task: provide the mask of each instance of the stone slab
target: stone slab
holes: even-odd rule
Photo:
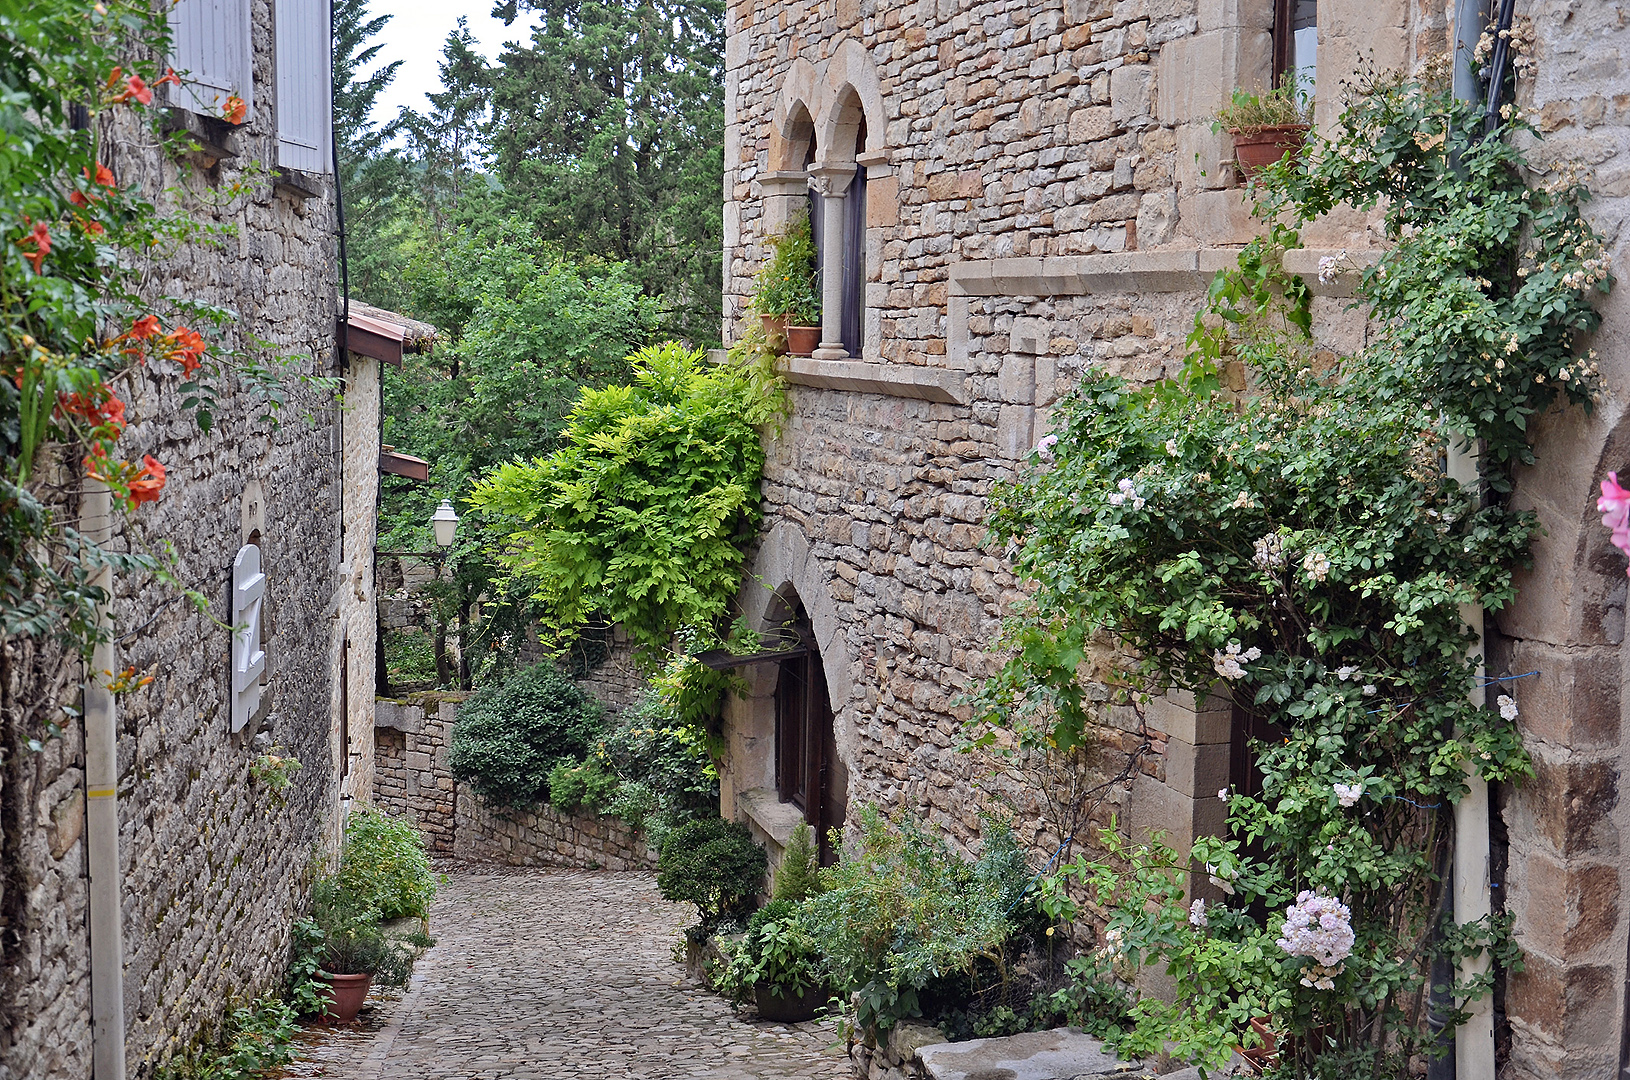
[[[1086,1034],[1066,1028],[1004,1037],[925,1046],[917,1051],[928,1077],[938,1080],[1078,1080],[1093,1077],[1114,1077],[1147,1070],[1144,1061],[1121,1061],[1098,1040]]]

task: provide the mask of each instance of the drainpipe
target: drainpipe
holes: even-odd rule
[[[1466,923],[1490,916],[1492,909],[1490,883],[1490,808],[1488,783],[1468,764],[1466,781],[1468,792],[1454,808],[1453,885],[1453,909],[1456,922]],[[1492,994],[1468,1005],[1469,1016],[1454,1036],[1456,1080],[1493,1080],[1495,1069]],[[1489,20],[1489,0],[1456,0],[1455,7],[1452,89],[1458,100],[1475,101],[1481,88],[1471,66],[1473,51]],[[1484,611],[1481,605],[1461,605],[1461,618],[1478,636],[1472,654],[1476,661],[1472,703],[1480,707],[1486,703],[1484,656]],[[1448,475],[1464,487],[1482,490],[1475,447],[1451,448],[1448,455]],[[1488,971],[1492,961],[1487,954],[1461,961],[1457,974],[1461,981]]]
[[[125,1080],[125,1029],[123,994],[121,892],[117,782],[117,726],[114,696],[98,673],[116,669],[115,648],[111,633],[107,601],[96,608],[96,627],[103,640],[95,646],[83,690],[83,724],[85,749],[86,841],[89,884],[89,915],[93,1045],[93,1075],[96,1080]],[[90,542],[104,546],[112,540],[111,495],[105,483],[86,478],[83,496],[83,533]],[[92,584],[112,599],[113,567],[104,564],[92,578]]]

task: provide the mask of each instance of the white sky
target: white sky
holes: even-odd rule
[[[377,99],[374,118],[382,124],[394,118],[402,106],[423,112],[430,108],[424,94],[442,90],[438,69],[444,42],[456,26],[459,16],[465,16],[479,50],[489,61],[496,58],[505,42],[527,39],[538,17],[524,10],[510,27],[490,16],[493,0],[371,0],[367,8],[371,17],[387,13],[393,16],[373,41],[383,45],[375,64],[404,61],[391,85]]]

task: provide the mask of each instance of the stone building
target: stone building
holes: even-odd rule
[[[1208,281],[1257,231],[1213,115],[1236,87],[1257,88],[1291,65],[1313,77],[1319,126],[1338,116],[1341,83],[1364,65],[1407,70],[1452,42],[1456,4],[1415,0],[731,0],[728,6],[725,175],[726,337],[739,333],[768,238],[807,205],[820,240],[825,326],[813,358],[787,360],[793,413],[769,446],[763,529],[741,602],[758,627],[802,622],[800,656],[744,669],[752,692],[728,708],[724,808],[776,842],[801,818],[832,825],[863,801],[909,809],[963,842],[977,837],[983,767],[957,752],[957,693],[993,670],[989,646],[1017,585],[999,555],[980,546],[991,485],[1012,475],[1048,426],[1049,408],[1089,365],[1141,381],[1173,373]],[[1508,1076],[1611,1075],[1620,1064],[1630,917],[1620,899],[1626,871],[1618,840],[1630,809],[1619,805],[1624,566],[1594,515],[1595,481],[1629,459],[1630,350],[1622,289],[1600,307],[1605,397],[1595,414],[1548,418],[1542,436],[1543,475],[1522,477],[1519,499],[1539,511],[1546,529],[1519,601],[1490,633],[1491,654],[1515,670],[1545,669],[1517,690],[1537,780],[1498,797],[1508,842],[1505,891],[1529,965],[1504,990],[1512,1037]],[[1546,133],[1533,161],[1582,160],[1595,168],[1593,220],[1621,253],[1620,224],[1630,203],[1625,11],[1606,0],[1545,0],[1517,6],[1533,22],[1538,76],[1519,84],[1519,102]],[[1144,767],[1117,796],[1123,820],[1178,840],[1217,829],[1237,726],[1228,709],[1171,700],[1150,707]],[[1358,259],[1381,242],[1371,218],[1338,211],[1303,233],[1307,248],[1286,260],[1313,288],[1316,338],[1339,351],[1361,346],[1367,329],[1336,283],[1318,281],[1317,259],[1344,250]]]
[[[373,573],[380,361],[401,355],[404,327],[355,313],[342,339],[337,205],[331,157],[327,0],[181,0],[173,7],[174,65],[188,81],[154,106],[194,143],[191,152],[172,157],[129,113],[98,118],[103,158],[122,186],[134,185],[163,208],[225,230],[222,240],[188,243],[153,266],[150,301],[164,315],[168,297],[221,305],[235,313],[217,336],[220,346],[278,369],[287,402],[279,411],[228,361],[215,382],[214,428],[204,432],[183,409],[173,382],[138,367],[123,390],[130,420],[120,446],[127,455],[153,454],[169,467],[161,501],[110,523],[111,546],[120,551],[172,540],[174,577],[209,600],[208,612],[197,611],[173,588],[146,576],[112,581],[112,645],[99,650],[95,666],[153,676],[150,686],[110,695],[103,678],[47,642],[7,639],[0,668],[0,816],[6,872],[0,880],[0,1078],[144,1077],[214,1032],[228,1009],[282,986],[291,926],[317,858],[332,849],[347,804],[372,797],[374,648]],[[255,758],[270,750],[302,764],[281,795],[255,776]],[[96,512],[67,454],[58,456],[56,483],[68,493],[64,513]],[[222,121],[223,104],[234,93],[247,105],[241,125]],[[28,742],[54,720],[63,730],[34,751]]]

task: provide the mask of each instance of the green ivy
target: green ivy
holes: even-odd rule
[[[1004,633],[1011,660],[978,694],[973,742],[1057,752],[1090,743],[1108,698],[1135,705],[1171,688],[1223,693],[1278,726],[1283,737],[1254,745],[1262,793],[1228,792],[1230,837],[1197,842],[1194,856],[1230,894],[1197,935],[1178,904],[1188,863],[1146,852],[1068,871],[1097,885],[1116,925],[1141,944],[1128,962],[1178,965],[1191,1007],[1174,1012],[1147,998],[1136,1006],[1128,1045],[1157,1048],[1169,1039],[1195,1059],[1219,1061],[1251,1010],[1269,1011],[1291,1042],[1281,1056],[1299,1076],[1381,1045],[1402,1055],[1366,1058],[1374,1075],[1389,1075],[1409,1053],[1433,1051],[1423,1000],[1431,957],[1493,950],[1512,962],[1501,925],[1441,926],[1442,867],[1469,769],[1490,781],[1520,782],[1531,774],[1511,706],[1474,706],[1474,634],[1461,619],[1462,605],[1507,608],[1537,520],[1509,503],[1512,467],[1534,462],[1529,421],[1549,408],[1591,405],[1595,359],[1575,346],[1599,321],[1590,299],[1612,286],[1600,240],[1579,212],[1588,193],[1570,177],[1543,189],[1525,186],[1523,154],[1506,140],[1527,125],[1514,115],[1488,139],[1475,106],[1455,101],[1439,71],[1425,81],[1376,78],[1356,92],[1334,135],[1261,173],[1250,191],[1268,228],[1210,288],[1181,378],[1143,389],[1095,372],[1060,407],[1025,476],[996,495],[992,530],[1034,592]],[[1368,266],[1341,255],[1321,267],[1322,277],[1348,276],[1375,333],[1362,353],[1336,357],[1313,342],[1309,287],[1282,267],[1303,226],[1341,204],[1382,212],[1390,247]],[[1330,982],[1275,944],[1289,904],[1305,890],[1349,905],[1356,942]],[[1480,482],[1464,487],[1444,474],[1445,455],[1466,444],[1479,451]],[[1489,993],[1488,979],[1454,987],[1458,1003]],[[1113,879],[1134,865],[1131,893]]]

